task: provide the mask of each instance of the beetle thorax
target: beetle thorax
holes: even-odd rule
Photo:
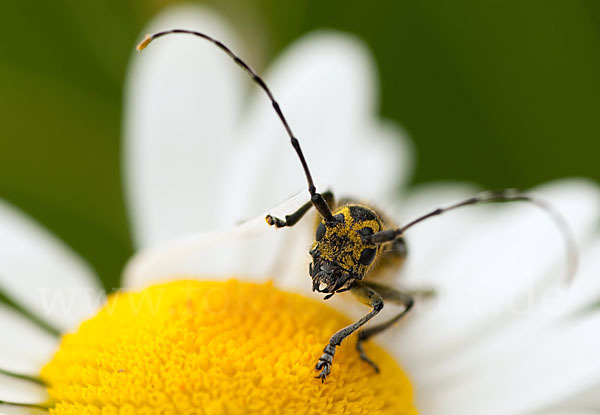
[[[310,252],[313,257],[313,263],[311,269],[311,276],[327,286],[336,286],[341,278],[348,280],[362,279],[368,272],[378,256],[380,249],[374,244],[366,241],[365,237],[382,230],[382,223],[378,215],[370,207],[354,204],[350,204],[339,208],[333,212],[335,223],[322,222],[317,226],[316,239]]]

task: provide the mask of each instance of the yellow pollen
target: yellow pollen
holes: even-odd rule
[[[350,321],[323,303],[277,290],[270,284],[255,284],[236,281],[220,282],[185,280],[151,287],[137,293],[119,293],[112,295],[106,305],[96,316],[81,324],[77,332],[63,336],[58,352],[41,372],[52,400],[50,414],[104,415],[113,414],[209,415],[294,414],[416,414],[412,401],[411,383],[395,362],[385,351],[370,342],[365,348],[368,355],[380,365],[381,373],[376,375],[372,368],[360,360],[355,348],[355,335],[348,339],[337,350],[331,374],[324,384],[315,377],[314,366],[330,336]]]

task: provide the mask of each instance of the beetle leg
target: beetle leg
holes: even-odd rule
[[[367,340],[371,337],[387,329],[409,312],[414,303],[413,297],[409,294],[388,286],[371,282],[363,282],[367,287],[379,293],[384,300],[403,305],[404,307],[402,311],[387,321],[365,329],[359,332],[356,347],[362,360],[363,360],[373,367],[376,372],[380,372],[378,366],[364,353],[363,342]]]
[[[296,224],[313,206],[313,202],[309,201],[303,205],[296,211],[289,215],[286,215],[284,220],[273,216],[269,214],[265,218],[266,222],[271,226],[275,226],[277,228],[286,227],[290,227]],[[333,201],[333,193],[329,191],[322,193],[323,198],[328,205],[332,205]]]
[[[314,370],[321,371],[316,377],[321,379],[322,383],[331,372],[331,367],[336,348],[345,338],[349,336],[370,320],[382,310],[384,304],[382,296],[373,288],[361,282],[357,282],[353,287],[351,291],[359,300],[373,308],[371,311],[359,320],[335,333],[330,339],[316,365]]]

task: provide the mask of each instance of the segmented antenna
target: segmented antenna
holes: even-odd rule
[[[521,193],[513,189],[504,189],[506,190],[485,192],[475,196],[445,207],[441,207],[433,210],[413,220],[400,228],[382,231],[371,235],[370,240],[374,243],[381,243],[395,239],[403,235],[405,231],[417,224],[430,218],[461,207],[478,204],[500,202],[523,201],[529,202],[544,210],[555,224],[560,232],[563,238],[566,250],[567,260],[567,267],[566,282],[572,281],[576,272],[578,263],[578,256],[574,237],[564,217],[551,205],[542,200],[538,199],[526,194]]]
[[[203,33],[191,30],[181,29],[171,29],[148,35],[137,45],[137,50],[141,51],[149,45],[154,40],[163,36],[171,34],[187,34],[196,36],[206,40],[212,43],[232,58],[235,63],[247,72],[252,79],[266,94],[271,101],[273,107],[290,138],[291,144],[300,160],[305,174],[312,203],[316,209],[327,222],[333,222],[334,220],[331,211],[323,197],[316,190],[309,168],[302,151],[298,140],[294,135],[278,103],[269,88],[259,75],[247,64],[236,55],[225,45],[221,42]]]

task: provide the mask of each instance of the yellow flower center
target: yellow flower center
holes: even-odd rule
[[[218,282],[187,280],[154,286],[137,293],[119,293],[112,295],[106,305],[96,316],[82,324],[76,333],[64,335],[57,353],[41,372],[52,400],[51,414],[208,414],[395,414],[415,414],[410,383],[395,361],[379,347],[367,343],[366,352],[380,365],[381,373],[376,375],[372,368],[360,359],[354,347],[355,337],[348,338],[337,351],[331,373],[324,385],[315,377],[314,366],[330,336],[350,321],[321,302],[277,290],[270,284],[253,284],[236,281]]]

